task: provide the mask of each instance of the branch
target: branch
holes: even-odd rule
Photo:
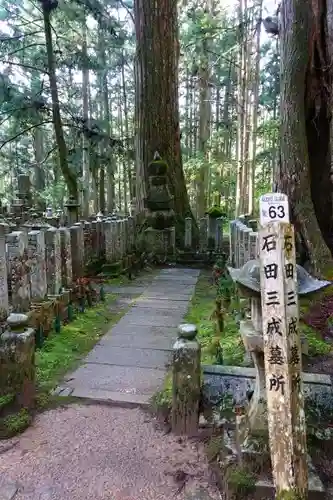
[[[2,38],[0,35],[0,43],[3,42],[18,40],[21,38],[28,36],[34,35],[42,32],[42,30],[38,31],[37,31],[29,33],[18,35],[17,36]],[[32,22],[28,23],[31,24],[31,23]]]
[[[129,7],[125,4],[124,4],[123,0],[118,0],[121,5],[127,12],[131,18],[134,25],[135,23],[135,21],[133,13],[130,11]]]
[[[29,167],[34,167],[32,166],[38,165],[40,166],[44,164],[50,155],[56,150],[57,150],[57,146],[54,146],[46,155],[42,161],[38,162],[34,162],[29,164]]]
[[[21,131],[13,137],[4,141],[0,146],[0,150],[7,144],[15,140],[19,137],[36,128],[45,124],[53,123],[52,120],[47,120],[31,126]]]
[[[5,64],[17,66],[32,70],[33,71],[39,71],[42,73],[48,74],[48,72],[46,69],[35,67],[33,66],[20,63],[18,63],[10,61],[1,61],[2,64]]]
[[[45,46],[45,43],[34,43],[22,47],[8,54],[6,54],[6,57],[9,57],[23,50],[31,47],[43,45]]]

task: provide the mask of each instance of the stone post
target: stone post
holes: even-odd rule
[[[200,218],[199,225],[199,234],[200,248],[200,252],[204,252],[207,251],[208,239],[208,218],[207,216]]]
[[[30,291],[29,274],[27,264],[27,256],[28,236],[25,231],[15,231],[8,234],[6,239],[7,243],[8,265],[8,274],[11,292],[11,299],[13,310],[16,312],[24,312],[29,310],[30,302]]]
[[[222,251],[223,245],[223,224],[224,220],[223,217],[219,217],[216,221],[216,235],[215,239],[216,243],[216,251],[220,253]]]
[[[34,360],[35,346],[35,333],[34,329],[28,327],[28,317],[24,314],[11,314],[7,320],[8,328],[2,335],[0,341],[0,394],[14,394],[16,398],[15,403],[16,407],[29,409],[34,406],[35,398],[35,364]]]
[[[71,226],[78,222],[79,210],[80,205],[74,198],[70,197],[68,201],[65,205],[65,206],[67,210],[67,220],[68,226]]]
[[[196,434],[198,429],[199,415],[200,386],[201,368],[201,350],[200,345],[196,338],[197,333],[197,329],[195,325],[187,324],[181,324],[178,328],[178,338],[173,348],[173,366],[172,364],[173,378],[172,413],[172,429],[175,434],[192,436]]]
[[[31,187],[30,176],[25,174],[19,174],[18,177],[18,197],[23,200],[24,206],[27,207],[31,207],[32,203]]]
[[[28,233],[28,244],[27,248],[28,258],[28,263],[30,271],[30,279],[31,301],[40,302],[44,300],[47,294],[46,265],[45,254],[45,234],[43,231],[33,230]]]
[[[60,237],[60,244],[61,250],[60,248],[61,260],[61,279],[62,287],[66,289],[70,289],[72,285],[72,264],[71,241],[71,235],[70,230],[66,227],[59,227]]]
[[[230,262],[233,267],[237,267],[236,265],[235,250],[236,230],[236,226],[237,224],[235,220],[230,222],[229,227],[230,229],[229,242]]]
[[[47,291],[48,295],[59,295],[61,288],[61,254],[60,233],[57,228],[49,228],[45,233],[46,262]]]
[[[297,278],[294,233],[293,227],[288,223],[271,222],[260,229],[260,273],[264,344],[269,436],[273,475],[277,498],[308,499],[308,478],[304,400],[301,365],[302,361],[300,335],[298,323],[299,312],[298,307]]]
[[[103,221],[103,227],[105,246],[105,258],[107,263],[111,263],[115,261],[115,246],[114,225],[113,227],[114,221],[109,220],[107,219]]]
[[[192,219],[191,217],[187,217],[186,219],[185,217],[185,248],[187,249],[191,249],[192,247]]]
[[[257,259],[258,255],[258,233],[256,232],[252,232],[252,230],[249,234],[249,252],[250,260]]]
[[[250,260],[250,237],[251,229],[246,227],[244,227],[243,230],[243,235],[244,255],[244,264]]]
[[[71,250],[72,262],[72,272],[73,280],[75,281],[79,278],[83,276],[84,272],[84,241],[83,230],[82,226],[79,224],[70,227]]]
[[[7,265],[6,254],[6,236],[9,232],[9,226],[1,221],[0,223],[0,323],[4,322],[7,318],[9,311],[8,285]]]
[[[131,254],[132,253],[134,249],[135,239],[135,220],[133,216],[129,216],[128,219],[128,250]]]
[[[90,264],[92,260],[92,227],[91,222],[87,221],[83,221],[84,244],[84,258],[85,264],[86,266]]]

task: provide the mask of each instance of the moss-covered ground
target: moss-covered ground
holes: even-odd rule
[[[216,362],[215,350],[216,340],[219,336],[223,351],[223,360],[225,365],[242,365],[245,350],[240,335],[237,320],[237,314],[230,310],[234,309],[232,303],[229,311],[224,314],[224,330],[222,334],[217,334],[216,321],[213,316],[215,306],[216,288],[212,282],[212,274],[208,271],[202,271],[198,280],[194,295],[192,299],[186,319],[189,322],[197,325],[198,329],[198,337],[202,347],[202,363],[207,364],[211,364]],[[301,321],[300,324],[301,333],[307,338],[309,346],[309,356],[315,356],[322,355],[330,352],[331,346],[324,341],[320,332]],[[308,308],[314,304],[313,300],[306,299],[301,301],[301,313],[305,314]]]

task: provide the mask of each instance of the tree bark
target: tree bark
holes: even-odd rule
[[[50,16],[50,12],[44,2],[42,4],[43,16],[46,46],[48,65],[48,69],[52,102],[52,111],[55,135],[58,149],[59,159],[61,171],[67,185],[69,193],[75,200],[78,200],[78,192],[77,179],[74,173],[70,170],[68,162],[67,147],[65,142],[61,117],[55,67],[53,46]]]
[[[170,190],[174,198],[174,206],[177,223],[177,237],[181,226],[183,232],[184,220],[186,214],[192,216],[185,181],[182,165],[180,142],[179,107],[178,102],[178,68],[179,50],[177,16],[177,0],[135,0],[135,23],[137,44],[136,65],[136,80],[137,98],[136,107],[137,157],[136,194],[137,210],[139,214],[145,214],[144,203],[147,192],[147,166],[157,151],[168,164],[168,177]]]
[[[281,163],[277,171],[276,186],[278,190],[287,194],[291,203],[292,220],[304,242],[312,271],[318,274],[323,273],[332,263],[332,211],[330,173],[331,161],[331,146],[330,142],[332,65],[328,50],[328,30],[325,0],[313,0],[306,3],[302,0],[283,0],[281,8]]]

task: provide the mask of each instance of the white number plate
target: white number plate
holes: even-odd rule
[[[259,203],[260,217],[260,221],[261,227],[271,222],[290,222],[289,217],[289,205],[288,198],[285,194],[279,193],[269,193],[261,196]]]

